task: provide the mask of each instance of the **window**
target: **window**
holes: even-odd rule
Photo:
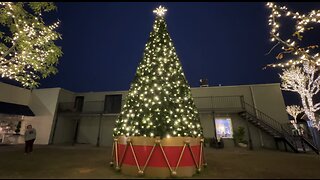
[[[76,96],[75,100],[74,107],[75,108],[77,112],[82,112],[84,101],[84,96]]]
[[[230,118],[226,118],[220,117],[219,118],[215,118],[216,131],[217,137],[218,138],[233,138],[233,134],[232,123]]]
[[[106,95],[105,97],[104,112],[107,113],[120,113],[121,109],[121,107],[122,95],[120,94],[116,94],[118,95]]]

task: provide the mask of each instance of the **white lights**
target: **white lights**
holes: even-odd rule
[[[283,90],[299,93],[302,104],[302,109],[298,106],[291,106],[287,107],[287,112],[296,119],[297,114],[304,111],[308,118],[308,119],[312,121],[313,126],[320,130],[320,120],[316,120],[315,114],[320,108],[320,104],[319,99],[315,98],[315,95],[319,93],[320,89],[320,70],[319,53],[316,51],[319,45],[309,45],[304,47],[303,38],[303,33],[309,30],[312,30],[311,24],[320,23],[320,10],[313,10],[307,14],[302,14],[290,11],[284,6],[278,6],[270,2],[266,4],[271,10],[271,14],[269,17],[268,23],[271,28],[270,37],[271,41],[275,41],[278,43],[270,50],[269,54],[276,46],[281,45],[281,52],[277,55],[277,59],[286,61],[275,64],[270,64],[267,66],[275,67],[279,67],[283,69],[283,72],[280,76],[282,82],[281,86]],[[280,16],[285,16],[285,18],[291,18],[295,23],[295,29],[291,39],[283,39],[280,35],[279,30],[280,24]],[[285,60],[285,55],[291,56],[289,60]]]
[[[318,67],[320,64],[316,63],[317,59],[316,56],[308,52],[313,48],[314,50],[315,46],[301,47],[297,42],[290,39],[285,40],[280,37],[279,28],[280,27],[279,18],[286,15],[286,18],[292,18],[296,20],[295,33],[293,34],[293,38],[297,38],[300,42],[303,37],[302,35],[305,31],[313,29],[313,27],[306,27],[313,23],[320,23],[320,10],[315,11],[315,9],[308,14],[300,14],[296,12],[289,11],[286,6],[278,6],[273,3],[267,3],[267,7],[271,9],[271,14],[269,17],[268,23],[271,28],[270,38],[272,42],[275,41],[282,45],[282,49],[284,49],[281,56],[282,57],[278,56],[278,59],[283,59],[283,55],[290,53],[298,56],[294,58],[294,61],[276,64],[270,64],[267,66],[276,67],[288,67],[288,66],[301,64],[304,60],[315,62]]]
[[[60,34],[54,30],[59,26],[59,21],[49,26],[45,25],[41,17],[34,17],[36,16],[24,10],[23,7],[12,2],[0,2],[0,7],[2,12],[7,12],[9,25],[8,23],[7,26],[13,26],[14,28],[10,27],[10,34],[3,33],[3,39],[7,39],[6,43],[0,42],[0,77],[12,79],[20,83],[25,87],[33,88],[39,86],[38,80],[46,77],[51,74],[55,74],[57,71],[56,66],[58,62],[58,59],[62,54],[61,48],[55,45],[53,41],[61,39]]]
[[[315,117],[315,113],[320,109],[320,104],[318,99],[318,103],[314,102],[317,98],[313,98],[320,90],[320,76],[319,69],[309,63],[304,63],[303,68],[295,66],[293,66],[288,69],[284,70],[280,77],[282,81],[281,87],[284,90],[298,93],[300,95],[303,107],[303,110],[310,120],[313,121],[313,126],[320,129],[319,122]],[[291,107],[287,107],[287,112],[295,118],[301,110],[298,106],[293,106]]]
[[[124,105],[116,122],[116,127],[114,131],[115,136],[123,134],[130,136],[140,136],[151,137],[158,136],[162,137],[181,136],[186,136],[197,137],[202,136],[202,129],[200,125],[200,119],[192,98],[191,91],[184,74],[178,57],[173,46],[172,40],[167,31],[167,26],[164,18],[156,18],[149,40],[146,45],[142,60],[137,69],[136,77],[133,81]],[[164,15],[165,9],[159,7],[156,11],[159,17]],[[125,122],[122,120],[129,119]]]
[[[154,13],[158,16],[164,16],[167,10],[168,9],[166,9],[160,5],[160,6],[153,11],[153,13]]]
[[[295,128],[297,129],[297,124],[296,126],[297,122],[297,116],[304,111],[303,110],[300,106],[294,105],[290,105],[292,106],[287,106],[286,109],[287,113],[293,117],[294,119],[294,121],[292,122]]]

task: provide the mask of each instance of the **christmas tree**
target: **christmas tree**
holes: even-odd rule
[[[125,103],[117,120],[114,130],[114,136],[138,136],[153,137],[160,136],[161,138],[168,137],[186,136],[191,137],[202,137],[203,133],[198,112],[192,97],[190,88],[183,72],[181,63],[177,55],[171,38],[167,30],[167,25],[165,21],[164,16],[166,9],[161,6],[155,10],[156,18],[153,26],[153,30],[145,47],[143,58],[138,67],[135,76],[128,93]]]

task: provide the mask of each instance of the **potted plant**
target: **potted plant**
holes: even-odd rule
[[[245,133],[245,128],[241,126],[239,126],[237,130],[234,131],[234,140],[236,145],[242,147],[247,147],[248,143],[247,140],[244,139]]]

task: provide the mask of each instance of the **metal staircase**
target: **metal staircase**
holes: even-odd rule
[[[291,129],[288,124],[282,124],[278,121],[275,120],[266,114],[257,109],[251,105],[243,101],[242,102],[242,106],[244,110],[244,111],[240,112],[239,115],[246,120],[257,127],[269,134],[275,138],[276,142],[281,141],[285,142],[285,149],[287,144],[295,153],[302,152],[302,151],[306,152],[306,146],[313,150],[315,153],[319,154],[319,150],[312,142],[312,140],[308,139],[305,137],[298,135],[294,135],[292,134]]]

